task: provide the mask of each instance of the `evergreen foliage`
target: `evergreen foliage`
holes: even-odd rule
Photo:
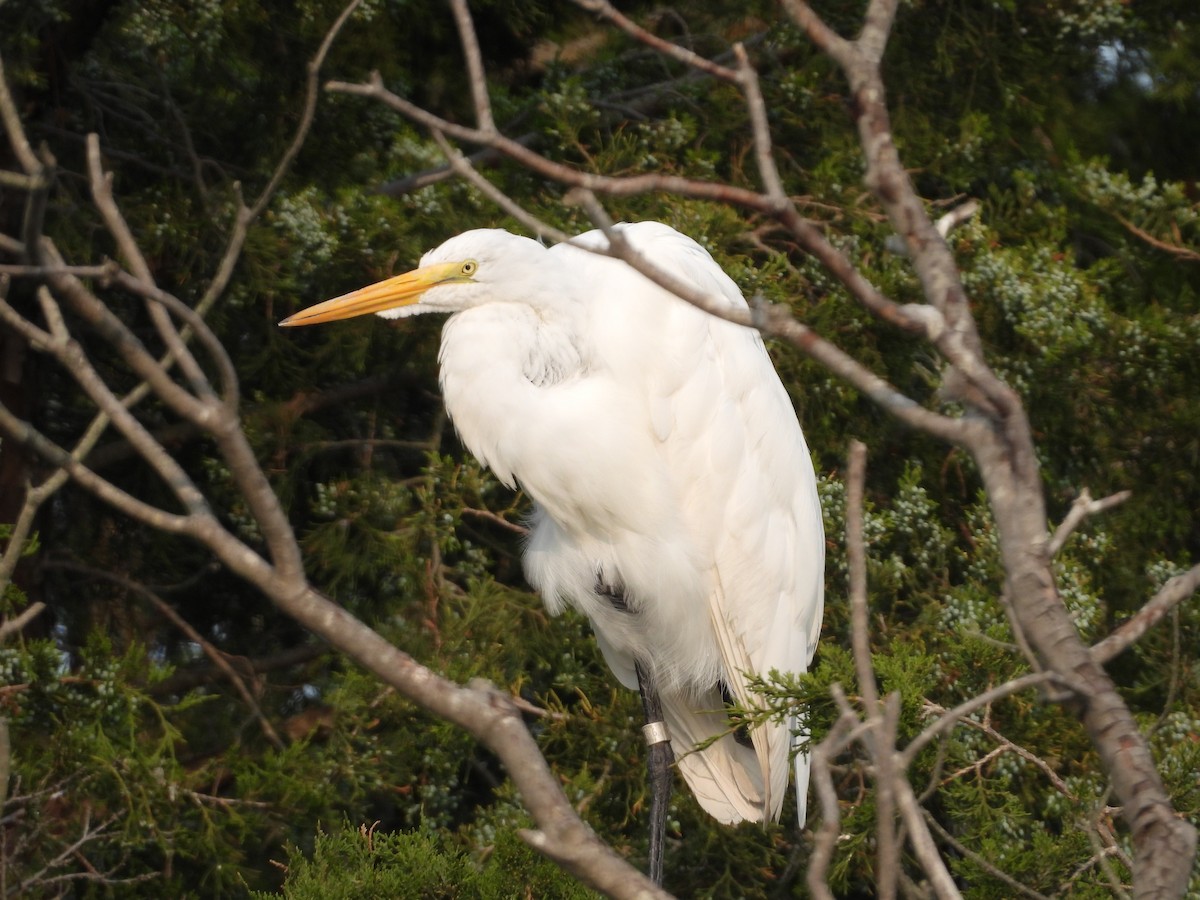
[[[572,900],[596,896],[565,875],[558,867],[528,847],[511,830],[499,834],[482,866],[473,861],[462,844],[440,833],[426,830],[380,835],[365,825],[355,829],[345,823],[330,835],[319,831],[310,857],[293,849],[289,854],[283,896],[293,900],[372,900],[383,896],[403,900],[436,900],[458,898],[477,900],[504,900],[514,896],[514,885],[522,886],[523,896],[556,897]],[[276,892],[255,892],[251,895],[259,900],[280,896]]]
[[[319,646],[196,547],[126,520],[71,486],[45,510],[2,611],[12,615],[36,599],[49,610],[0,649],[0,713],[8,722],[12,768],[2,815],[3,889],[32,896],[577,897],[586,893],[516,837],[529,824],[493,756]],[[1134,498],[1074,535],[1057,562],[1064,596],[1085,638],[1098,641],[1200,553],[1200,249],[1194,149],[1200,141],[1200,11],[1187,2],[912,0],[903,4],[887,59],[898,144],[931,207],[978,197],[983,213],[951,234],[991,361],[1026,401],[1037,436],[1051,514],[1060,519],[1083,486],[1097,496],[1132,488]],[[547,711],[527,720],[567,792],[602,838],[635,861],[644,858],[646,794],[638,699],[615,684],[578,616],[550,619],[521,579],[519,524],[528,504],[464,455],[443,415],[436,385],[437,322],[368,320],[281,333],[274,323],[297,309],[405,268],[449,235],[480,225],[518,228],[470,185],[451,179],[388,197],[373,190],[441,163],[436,143],[377,104],[323,95],[312,135],[249,240],[231,287],[207,315],[241,376],[243,423],[292,518],[313,583],[419,660],[459,681],[482,676]],[[240,192],[255,196],[293,135],[308,61],[340,4],[309,0],[276,9],[252,3],[44,0],[0,6],[0,53],[32,136],[50,146],[63,169],[46,218],[56,241],[87,259],[116,254],[88,207],[81,135],[97,130],[120,204],[160,282],[194,304],[218,262]],[[942,711],[1028,670],[1001,604],[997,543],[978,475],[959,451],[903,431],[833,375],[786,348],[772,348],[816,458],[829,537],[826,623],[816,669],[806,678],[765,680],[760,691],[780,710],[802,699],[814,741],[833,724],[832,684],[854,691],[845,583],[843,458],[850,436],[872,448],[867,521],[874,659],[881,690],[900,692],[902,743]],[[597,172],[677,174],[754,185],[753,152],[739,97],[619,37],[568,5],[491,0],[474,4],[500,124],[556,159]],[[1102,841],[1129,851],[1096,756],[1078,723],[1030,690],[986,707],[919,755],[911,771],[967,898],[1013,897],[997,870],[1045,896],[1107,897],[1130,876],[1121,853],[1097,854]],[[760,72],[787,187],[870,279],[900,303],[920,293],[907,260],[887,250],[888,225],[861,186],[862,164],[838,73],[769,4],[720,2],[668,12],[646,3],[628,11],[657,32],[713,57],[744,39]],[[662,195],[613,200],[614,218],[663,220],[701,241],[745,291],[782,304],[912,396],[935,403],[934,359],[907,339],[880,329],[814,261],[736,209]],[[1194,600],[1109,667],[1150,736],[1176,809],[1200,824],[1200,607]],[[451,116],[471,115],[458,38],[443,4],[367,0],[332,49],[325,74],[360,81],[377,68],[389,88]],[[801,876],[813,841],[790,825],[718,827],[679,789],[670,808],[666,887],[682,897],[807,897]],[[831,886],[840,897],[872,896],[875,799],[859,759],[845,755],[838,776],[843,821]],[[245,539],[260,540],[213,449],[152,405],[139,411]],[[91,407],[62,373],[35,360],[27,376],[37,427],[65,444],[88,422]],[[590,227],[554,186],[508,163],[487,176],[564,230]],[[117,441],[97,448],[91,463],[134,494],[162,496],[153,476]],[[206,648],[127,582],[142,584],[228,659],[257,709],[212,667]],[[152,345],[154,331],[138,301],[105,295]],[[847,32],[860,20],[862,4],[813,4]],[[98,342],[85,348],[104,373],[127,379]],[[13,303],[37,302],[14,281]]]

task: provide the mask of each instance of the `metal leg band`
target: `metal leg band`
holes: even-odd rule
[[[670,736],[668,728],[665,722],[661,721],[648,723],[642,727],[643,734],[647,745],[652,746],[656,744],[670,741]]]

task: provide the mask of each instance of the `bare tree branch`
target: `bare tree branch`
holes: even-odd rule
[[[103,172],[100,159],[100,149],[98,135],[90,134],[87,141],[87,160],[93,198],[109,232],[116,241],[119,252],[136,279],[150,288],[157,288],[151,271],[117,205],[112,194],[112,174]],[[199,365],[172,324],[161,304],[147,303],[148,312],[169,352],[169,359],[179,364],[197,394],[202,394],[210,387]]]
[[[736,309],[714,297],[709,296],[654,266],[624,240],[594,196],[582,189],[567,195],[566,202],[578,202],[607,236],[609,245],[608,254],[623,260],[651,280],[685,300],[713,315],[784,339],[857,388],[903,423],[954,443],[966,443],[974,424],[966,420],[946,417],[920,406],[835,346],[825,341],[807,326],[795,320],[788,309],[758,302],[751,310]]]
[[[27,189],[34,190],[41,187],[42,167],[27,138],[13,97],[8,88],[8,80],[4,70],[2,57],[0,59],[0,118],[14,154],[29,180]]]
[[[893,900],[896,893],[896,875],[900,864],[894,823],[896,802],[893,749],[895,742],[895,720],[888,722],[889,728],[885,727],[885,717],[879,699],[870,646],[864,526],[864,493],[867,448],[861,442],[853,441],[850,447],[846,478],[846,540],[849,575],[849,595],[851,614],[851,643],[857,679],[867,721],[873,724],[865,738],[876,766],[876,813],[877,893],[882,900]]]
[[[1200,566],[1167,583],[1131,621],[1091,649],[1084,646],[1058,595],[1051,558],[1083,518],[1119,500],[1081,497],[1052,537],[1046,534],[1045,501],[1029,422],[1018,395],[988,367],[957,266],[944,237],[973,210],[968,202],[934,223],[901,164],[892,136],[880,64],[898,9],[898,0],[871,0],[857,40],[837,36],[803,0],[784,0],[786,11],[845,72],[867,167],[866,181],[905,246],[927,301],[903,306],[883,295],[784,193],[757,73],[740,45],[732,51],[737,68],[728,68],[647,32],[602,0],[577,0],[640,42],[693,69],[741,86],[764,191],[658,174],[616,178],[585,172],[552,161],[496,130],[476,30],[465,0],[451,0],[476,109],[476,127],[454,124],[387,91],[377,74],[367,85],[332,82],[329,90],[373,98],[431,130],[454,170],[536,233],[570,239],[526,212],[480,175],[449,140],[479,145],[575,190],[568,194],[609,237],[610,253],[700,308],[789,341],[891,413],[898,421],[968,449],[978,464],[994,511],[1014,632],[1027,637],[1034,662],[1045,670],[1015,679],[949,710],[930,704],[938,718],[902,751],[897,751],[898,697],[879,698],[871,662],[862,514],[864,449],[852,450],[847,501],[854,656],[862,703],[861,720],[838,687],[833,692],[841,710],[833,729],[812,751],[814,782],[823,813],[808,878],[813,894],[829,898],[828,871],[841,826],[831,759],[854,744],[864,747],[877,788],[879,895],[890,898],[909,884],[898,875],[901,842],[907,840],[937,897],[959,896],[905,772],[923,748],[958,725],[969,713],[1015,691],[1050,683],[1062,688],[1103,759],[1134,836],[1136,897],[1180,896],[1196,833],[1175,815],[1136,723],[1099,664],[1120,652],[1200,586]],[[45,281],[40,296],[47,324],[40,328],[0,300],[0,318],[71,371],[102,414],[70,453],[1,407],[0,429],[61,468],[26,500],[25,536],[34,510],[69,475],[106,502],[151,526],[193,537],[292,617],[425,708],[466,729],[498,753],[536,821],[526,840],[590,884],[615,896],[662,896],[596,838],[579,819],[541,758],[511,698],[483,682],[462,687],[435,675],[312,588],[304,576],[296,538],[237,420],[236,377],[201,319],[227,285],[252,220],[263,211],[299,151],[314,119],[320,68],[334,38],[354,10],[357,0],[344,9],[308,66],[304,111],[294,139],[252,208],[239,201],[232,234],[216,273],[194,313],[157,287],[101,168],[98,140],[88,144],[93,201],[129,268],[70,266],[41,234],[41,218],[54,160],[37,156],[29,145],[0,70],[0,114],[23,172],[4,176],[27,195],[24,241],[3,237],[0,248],[27,261],[0,271]],[[663,274],[626,244],[594,195],[626,196],[657,191],[730,204],[777,222],[875,317],[931,344],[945,361],[945,394],[968,410],[961,419],[941,414],[911,399],[779,307],[757,302],[734,313]],[[268,559],[226,530],[170,455],[129,410],[141,396],[151,394],[215,442],[268,545]],[[96,475],[81,461],[110,418],[136,451],[176,493],[187,512],[181,516],[143,503]],[[70,333],[57,303],[63,300],[111,345],[145,386],[121,399],[106,387]],[[87,276],[145,298],[168,355],[157,361],[83,280]],[[221,378],[221,400],[186,344],[197,331]],[[997,753],[1023,751],[992,728]],[[985,869],[1025,895],[1038,897],[997,870]],[[179,359],[187,389],[169,375],[174,359]],[[0,570],[10,566],[11,545]]]
[[[957,853],[969,859],[983,871],[1005,884],[1011,890],[1022,896],[1032,898],[1032,900],[1050,900],[1052,899],[1024,885],[957,840],[937,822],[934,816],[926,810],[921,811],[928,826],[941,841],[949,846]]]
[[[754,140],[757,166],[766,190],[766,195],[781,210],[787,207],[788,201],[786,192],[772,153],[772,144],[766,107],[760,88],[757,73],[750,63],[743,44],[734,44],[734,54],[738,65],[737,80],[743,91]]]
[[[31,622],[46,609],[46,604],[40,601],[33,602],[14,618],[6,618],[0,621],[0,642],[4,641],[11,635],[19,633]],[[8,576],[2,576],[0,580],[0,591],[5,584]],[[6,785],[6,779],[0,779],[0,792]],[[2,796],[0,796],[0,804],[2,804]]]
[[[244,681],[230,664],[226,656],[152,590],[133,580],[116,573],[64,560],[49,562],[50,567],[84,574],[92,578],[100,578],[118,585],[125,590],[140,597],[151,605],[165,618],[202,649],[204,653],[225,676],[258,722],[267,740],[278,749],[283,749],[284,743],[247,687]]]
[[[911,765],[920,751],[932,741],[945,734],[961,723],[974,711],[1014,693],[1052,681],[1060,681],[1061,677],[1057,673],[1044,671],[1028,674],[1008,681],[970,699],[947,711],[930,703],[928,708],[932,711],[941,713],[939,719],[931,725],[927,727],[903,749],[904,766]]]
[[[994,387],[999,384],[954,331],[946,326],[935,310],[917,310],[899,306],[884,298],[816,228],[802,218],[789,201],[782,209],[774,198],[730,186],[669,176],[648,175],[616,178],[582,172],[548,160],[500,134],[486,133],[447,121],[386,90],[377,75],[367,84],[329,83],[328,90],[377,99],[437,133],[459,140],[495,148],[541,175],[584,190],[574,193],[598,225],[602,220],[585,198],[592,191],[619,196],[648,192],[664,192],[734,204],[780,218],[808,251],[813,253],[872,312],[908,332],[927,334],[963,371],[979,377]],[[954,443],[961,443],[965,437],[961,421],[938,416],[892,390],[883,381],[794,321],[783,310],[774,310],[761,321],[741,321],[735,316],[724,316],[783,337],[830,368],[909,425],[926,430]],[[622,254],[622,258],[658,283],[711,313],[716,311],[693,291],[667,283],[668,279]],[[1001,384],[999,390],[1010,402],[1015,395]],[[538,232],[545,234],[548,228],[543,223]],[[505,204],[506,210],[513,214],[512,204]]]
[[[821,900],[835,900],[828,884],[828,871],[839,836],[841,819],[837,793],[832,776],[832,760],[870,727],[852,712],[840,684],[833,684],[830,689],[841,712],[825,739],[809,748],[813,787],[821,812],[821,825],[816,833],[813,850],[806,874],[806,884],[813,895]]]
[[[1025,760],[1040,770],[1057,790],[1070,800],[1077,801],[1076,796],[1053,768],[1045,760],[1023,747],[1010,740],[989,724],[990,707],[982,722],[963,716],[959,717],[959,723],[985,734],[997,744],[996,748],[987,754],[988,761],[1005,753],[1011,753]],[[980,760],[944,779],[942,783],[947,783],[967,771],[978,771],[984,761]],[[936,704],[927,703],[927,707],[934,712],[946,715],[947,711]]]
[[[1092,657],[1099,663],[1107,663],[1140,639],[1175,607],[1200,589],[1200,563],[1187,571],[1170,579],[1136,614],[1091,648]]]
[[[1200,253],[1190,248],[1160,240],[1145,230],[1140,228],[1124,217],[1114,213],[1114,217],[1132,234],[1149,245],[1182,261],[1189,262],[1200,262]]]
[[[85,356],[80,345],[70,337],[49,291],[44,286],[39,289],[39,297],[51,323],[52,335],[48,335],[30,325],[5,303],[0,302],[0,316],[9,326],[25,335],[31,344],[52,354],[67,369],[92,400],[120,429],[124,435],[154,467],[158,475],[169,486],[186,509],[191,513],[206,514],[208,510],[207,501],[178,463],[165,453],[141,423],[116,398]]]
[[[496,133],[496,128],[492,114],[486,77],[479,45],[472,18],[465,0],[450,0],[450,5],[463,48],[471,93],[475,109],[476,125],[483,133]]]
[[[451,170],[465,178],[483,194],[495,203],[507,214],[519,221],[540,238],[546,238],[557,243],[568,242],[572,236],[551,226],[531,214],[510,198],[478,172],[460,152],[451,146],[441,131],[433,130],[432,135],[447,159]]]
[[[864,502],[865,472],[867,447],[859,441],[853,441],[850,446],[846,475],[846,542],[849,573],[849,597],[851,617],[851,641],[857,680],[867,715],[875,715],[878,710],[879,700],[870,647],[866,570],[866,553],[864,533]]]
[[[924,811],[919,804],[907,778],[895,777],[894,783],[898,806],[908,833],[908,841],[929,879],[935,895],[942,900],[960,900],[961,894],[943,859],[938,852],[924,815]]]
[[[802,217],[790,201],[781,207],[777,199],[730,185],[683,178],[677,176],[647,175],[616,177],[587,173],[552,161],[501,134],[489,134],[445,120],[387,91],[377,75],[367,84],[332,82],[327,85],[328,90],[376,99],[437,133],[468,143],[479,144],[502,153],[538,174],[568,186],[613,196],[626,196],[647,193],[664,193],[730,204],[779,219],[792,233],[802,247],[824,265],[872,313],[909,333],[931,335],[931,339],[943,339],[947,330],[940,320],[895,304],[880,293],[841,251],[834,247],[814,225]]]
[[[863,28],[855,43],[867,59],[877,64],[882,60],[899,5],[899,0],[872,0],[865,15]]]
[[[22,445],[65,472],[81,486],[90,491],[103,501],[129,516],[164,532],[180,534],[189,534],[193,521],[190,516],[170,513],[142,501],[97,475],[71,454],[44,436],[29,424],[0,404],[0,432]],[[0,314],[5,308],[0,304]]]
[[[688,49],[660,38],[626,17],[606,0],[574,0],[577,6],[602,17],[631,37],[661,54],[714,77],[733,83],[740,81],[736,72],[707,59]]]
[[[1126,704],[1082,640],[1058,592],[1047,548],[1045,501],[1031,427],[1018,395],[987,366],[959,272],[944,238],[932,224],[901,163],[893,139],[878,54],[894,13],[894,0],[872,1],[862,43],[845,41],[830,30],[803,0],[785,0],[785,8],[816,44],[840,64],[849,86],[867,168],[865,183],[881,203],[897,233],[903,238],[928,303],[941,314],[955,346],[935,342],[951,364],[946,376],[949,392],[974,408],[991,426],[968,434],[967,445],[976,460],[995,516],[1015,632],[1024,634],[1044,667],[1072,680],[1077,686],[1082,721],[1108,772],[1133,834],[1135,897],[1181,897],[1185,891],[1196,844],[1196,828],[1175,815],[1148,746]]]
[[[807,34],[809,38],[817,48],[844,67],[849,63],[854,45],[841,37],[822,20],[806,3],[799,0],[783,0],[783,6],[789,15]]]
[[[1122,491],[1099,500],[1093,500],[1086,487],[1074,502],[1068,514],[1060,524],[1051,538],[1047,549],[1050,556],[1057,556],[1074,530],[1089,516],[1101,513],[1128,500],[1132,495],[1132,491]]]

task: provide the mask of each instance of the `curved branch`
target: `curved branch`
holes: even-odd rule
[[[16,103],[9,89],[2,56],[0,56],[0,122],[2,122],[14,155],[25,173],[30,179],[30,190],[39,188],[43,179],[42,165],[29,142],[19,115]]]
[[[7,617],[0,621],[0,644],[11,635],[18,633],[27,625],[47,608],[45,603],[38,601],[32,603],[20,613],[11,619]],[[8,576],[0,575],[0,589],[4,584]]]
[[[733,83],[739,83],[739,74],[688,49],[658,37],[624,15],[606,0],[574,0],[576,5],[605,19],[634,39],[661,54],[714,77]]]
[[[487,134],[497,132],[492,113],[483,61],[473,20],[465,0],[450,0],[450,5],[463,48],[471,93],[475,109],[476,123],[479,129]]]
[[[225,407],[232,410],[237,408],[240,402],[238,379],[235,367],[227,351],[199,313],[171,294],[132,276],[121,269],[111,275],[114,282],[130,292],[140,296],[150,302],[152,308],[164,308],[180,318],[204,346],[217,368],[221,387],[220,398]],[[202,374],[194,382],[194,387],[201,390],[201,397],[212,398],[213,393],[207,379]],[[171,364],[169,356],[157,362],[160,367],[167,368]],[[170,331],[183,339],[168,322]]]
[[[108,342],[114,347],[132,370],[165,402],[178,414],[204,427],[218,406],[197,398],[174,382],[167,371],[125,324],[75,276],[69,274],[51,275],[48,281],[57,293],[66,299],[76,313],[86,321]],[[48,241],[43,241],[44,250],[54,263],[62,267],[63,261],[56,248]]]
[[[1089,516],[1101,513],[1129,499],[1132,495],[1132,491],[1122,491],[1098,500],[1093,500],[1089,492],[1085,487],[1073,503],[1067,515],[1055,530],[1048,546],[1048,552],[1052,557],[1059,553],[1074,530]]]
[[[738,64],[737,81],[743,92],[754,141],[757,166],[766,189],[766,194],[778,209],[782,210],[789,205],[786,192],[772,153],[772,144],[766,106],[760,88],[757,72],[750,63],[743,44],[734,44],[734,55]]]
[[[905,766],[911,765],[920,751],[932,741],[952,730],[962,719],[978,709],[1014,693],[1052,681],[1060,681],[1059,676],[1052,672],[1044,671],[1023,675],[995,687],[964,702],[941,714],[936,722],[926,728],[903,749],[902,756]]]
[[[927,409],[902,393],[841,349],[825,340],[809,327],[796,320],[789,310],[782,306],[758,302],[750,309],[730,308],[727,303],[708,295],[655,266],[626,241],[593,195],[585,191],[573,191],[564,200],[578,202],[609,239],[609,248],[595,251],[621,259],[658,285],[711,314],[786,340],[856,388],[903,423],[956,444],[965,444],[973,439],[980,426],[970,420],[947,417]]]
[[[350,0],[327,31],[317,51],[306,67],[305,98],[296,132],[291,142],[276,166],[268,182],[252,205],[238,218],[247,224],[258,217],[267,206],[306,141],[313,122],[320,90],[319,81],[320,71],[334,42],[361,0]],[[241,244],[244,239],[244,232],[239,240],[232,238],[225,258],[235,258],[240,254]],[[197,308],[202,314],[207,307],[205,302],[215,300],[212,285]]]
[[[222,672],[259,723],[265,737],[276,749],[283,749],[284,743],[247,687],[244,681],[231,665],[226,655],[209,641],[157,594],[144,585],[116,573],[64,560],[55,560],[47,563],[48,567],[79,573],[92,578],[99,578],[109,581],[142,598],[151,605],[190,640],[199,646],[215,667]]]
[[[192,533],[195,520],[191,515],[174,514],[141,501],[97,475],[72,455],[36,430],[33,426],[14,415],[4,406],[0,404],[0,432],[65,472],[74,480],[106,503],[133,518],[165,532],[179,534]]]
[[[645,193],[664,193],[732,205],[776,219],[785,225],[803,248],[826,267],[864,307],[878,317],[908,333],[940,338],[947,328],[888,299],[862,275],[858,268],[788,201],[732,185],[664,175],[608,176],[585,172],[548,159],[525,146],[526,142],[450,122],[386,90],[376,72],[367,84],[331,82],[325,86],[330,91],[375,99],[431,130],[437,141],[448,137],[499,152],[541,176],[564,185],[610,196],[630,196]],[[507,198],[499,199],[499,191],[485,181],[471,180],[509,213],[540,234],[550,235],[547,224],[536,221]],[[756,137],[765,181],[771,181],[769,138]],[[451,159],[451,167],[461,174],[467,173],[464,164]]]
[[[1175,607],[1200,589],[1200,563],[1187,571],[1170,579],[1136,614],[1091,648],[1092,657],[1100,664],[1110,661],[1142,637]]]
[[[93,132],[87,136],[87,162],[94,204],[136,280],[150,289],[158,290],[152,272],[117,205],[112,192],[112,173],[105,173],[102,169],[98,136]],[[198,396],[210,393],[211,388],[205,375],[166,313],[161,304],[148,304],[148,313],[169,353],[162,364],[167,368],[176,360]]]

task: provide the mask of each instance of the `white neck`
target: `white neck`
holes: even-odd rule
[[[526,438],[527,418],[543,399],[546,390],[578,376],[585,368],[572,331],[562,315],[551,316],[520,303],[490,303],[455,313],[444,326],[439,356],[441,388],[447,411],[467,449],[510,488],[521,473],[514,471]]]

